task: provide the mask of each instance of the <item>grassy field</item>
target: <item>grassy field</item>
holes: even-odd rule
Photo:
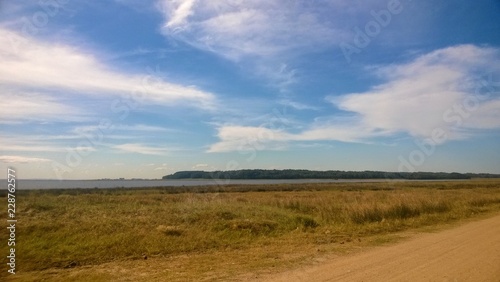
[[[452,182],[395,182],[373,183],[297,184],[174,188],[61,190],[17,191],[17,273],[15,277],[18,281],[45,279],[58,281],[73,280],[101,281],[114,280],[156,280],[175,281],[227,279],[236,275],[269,269],[283,269],[324,255],[339,254],[389,241],[399,232],[439,226],[490,213],[500,211],[500,180],[473,180]],[[6,255],[8,231],[0,232],[1,252]],[[7,218],[6,208],[0,212],[0,218]],[[5,264],[0,278],[8,275]],[[5,193],[1,197],[6,204]]]

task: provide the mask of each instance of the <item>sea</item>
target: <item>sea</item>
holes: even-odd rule
[[[160,180],[74,180],[20,179],[16,179],[16,189],[23,190],[50,189],[92,189],[96,188],[100,189],[121,188],[136,188],[159,187],[170,187],[220,185],[225,185],[246,184],[250,185],[267,184],[280,184],[323,183],[364,182],[377,182],[394,181],[394,180],[378,179],[341,179],[337,180],[331,179],[258,179],[254,180],[230,179],[212,179]],[[2,189],[7,189],[8,183],[6,179],[0,180]],[[403,180],[396,180],[397,181],[405,181]]]

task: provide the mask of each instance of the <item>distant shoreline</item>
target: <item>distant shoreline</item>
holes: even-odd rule
[[[247,179],[251,180],[260,179],[329,179],[333,180],[348,179],[384,179],[428,180],[451,179],[493,178],[500,178],[500,174],[476,173],[440,172],[397,172],[375,171],[341,171],[337,170],[319,171],[300,169],[268,170],[262,169],[244,169],[240,170],[220,171],[179,171],[169,175],[164,176],[163,179],[174,179],[178,180],[183,179],[218,179],[222,180],[229,179]]]
[[[471,179],[448,179],[426,180],[387,179],[295,179],[235,179],[225,180],[193,179],[171,180],[33,180],[23,179],[18,182],[18,190],[38,190],[61,189],[97,189],[136,188],[180,187],[218,186],[239,185],[261,185],[284,184],[303,184],[326,183],[365,183],[374,182],[378,183],[383,182],[409,182],[413,181],[422,182],[469,181]],[[0,180],[6,186],[7,180]]]

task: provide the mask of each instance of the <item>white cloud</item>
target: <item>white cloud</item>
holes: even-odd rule
[[[378,67],[375,72],[387,81],[363,93],[353,93],[340,96],[330,96],[326,99],[343,112],[329,118],[319,118],[299,133],[294,133],[262,127],[240,126],[234,125],[218,127],[218,136],[220,140],[209,147],[208,152],[242,151],[246,149],[276,149],[290,141],[317,141],[368,142],[379,137],[390,137],[402,133],[418,138],[431,138],[437,129],[447,134],[445,140],[434,140],[437,144],[451,140],[467,138],[479,133],[483,129],[500,129],[500,99],[499,95],[500,81],[495,81],[492,73],[496,74],[500,73],[500,68],[497,63],[500,57],[500,51],[496,49],[466,45],[461,45],[435,51],[417,58],[410,63]]]
[[[283,149],[283,141],[290,139],[288,134],[280,130],[274,130],[264,127],[238,126],[229,125],[219,127],[217,135],[221,141],[211,145],[207,152],[217,152],[240,151],[247,151],[268,149],[277,150]]]
[[[111,124],[110,126],[105,128],[104,126],[94,125],[76,126],[70,131],[75,134],[81,135],[85,135],[100,131],[105,131],[114,132],[119,131],[154,132],[158,132],[175,131],[177,130],[157,126],[153,126],[144,124],[133,124],[129,125],[121,124]]]
[[[0,156],[0,162],[9,163],[34,163],[47,162],[51,162],[51,160],[49,159],[42,158],[38,158],[19,156]]]
[[[346,34],[338,29],[332,22],[339,19],[340,11],[333,10],[328,16],[321,14],[321,7],[325,8],[329,4],[308,5],[287,1],[278,0],[270,1],[259,0],[253,1],[176,1],[162,0],[159,6],[165,17],[165,23],[162,30],[165,34],[186,42],[198,48],[216,53],[227,58],[238,60],[245,56],[269,57],[289,51],[295,51],[301,48],[305,48],[309,50],[325,47],[341,41]]]
[[[148,131],[155,132],[168,131],[169,129],[163,127],[147,125],[143,124],[135,124],[133,125],[120,125],[116,127],[117,130],[121,130],[140,131]]]
[[[388,133],[403,132],[415,137],[423,138],[430,137],[435,129],[441,129],[448,133],[448,139],[463,138],[464,124],[469,124],[472,129],[487,126],[479,121],[491,120],[487,123],[492,126],[491,119],[500,119],[499,97],[479,95],[475,91],[481,80],[475,78],[478,73],[486,73],[500,70],[495,62],[500,58],[500,52],[492,48],[483,48],[470,45],[462,45],[438,50],[422,56],[407,64],[389,66],[379,68],[376,72],[389,82],[377,86],[366,92],[348,94],[341,97],[332,97],[326,98],[339,108],[355,115],[359,122],[355,130],[366,128],[383,131]],[[455,121],[459,115],[461,121]],[[473,111],[469,105],[476,107]]]
[[[60,140],[65,140],[65,138],[60,139],[55,136],[47,136],[23,135],[19,136],[15,136],[2,136],[0,143],[1,150],[5,152],[43,152],[66,153],[69,151],[81,152],[83,154],[96,151],[96,145],[87,142],[83,139],[79,142],[74,142],[73,147],[60,142]]]
[[[166,163],[162,163],[164,164],[161,164],[161,166],[158,166],[153,169],[156,171],[166,171],[170,170],[170,168]]]
[[[254,0],[250,1],[234,0],[215,0],[211,1],[189,0],[158,0],[158,8],[165,18],[161,31],[165,36],[188,44],[200,50],[212,53],[242,65],[242,70],[249,70],[246,75],[262,77],[281,92],[287,92],[292,84],[300,80],[300,63],[297,59],[303,55],[331,48],[336,48],[340,43],[350,41],[353,36],[352,28],[361,24],[365,24],[370,10],[376,7],[385,8],[385,4],[373,2],[353,5],[352,1],[325,1],[313,2],[305,0]]]
[[[206,109],[213,109],[215,98],[213,94],[199,90],[194,87],[180,85],[164,81],[158,73],[131,74],[114,70],[108,66],[103,64],[93,55],[68,45],[43,42],[0,27],[0,83],[8,86],[13,89],[35,88],[55,90],[92,96],[101,98],[104,94],[120,97],[132,97],[136,103],[175,104],[181,102],[185,105],[198,107]]]
[[[11,152],[65,152],[65,149],[60,146],[50,144],[46,145],[40,145],[40,143],[19,141],[19,142],[12,143],[8,143],[4,142],[0,143],[2,151]]]
[[[357,143],[368,142],[367,138],[369,138],[387,135],[387,132],[377,130],[367,126],[360,125],[354,120],[351,121],[333,122],[334,120],[324,123],[317,123],[313,124],[307,129],[297,134],[291,135],[291,140],[298,141],[319,141],[324,140],[348,142],[359,142]]]
[[[204,169],[209,167],[209,165],[207,164],[197,164],[193,166],[192,169]]]
[[[496,100],[486,103],[480,104],[477,108],[470,112],[470,116],[463,119],[463,126],[467,128],[484,129],[493,129],[500,128],[500,99],[497,98]],[[499,89],[500,88],[500,84],[498,84]]]
[[[362,128],[356,125],[354,121],[344,121],[337,123],[331,122],[317,123],[310,125],[310,127],[298,133],[285,132],[284,130],[273,129],[264,127],[240,126],[222,126],[217,129],[220,141],[211,145],[207,151],[208,153],[237,151],[242,152],[246,151],[267,150],[282,150],[286,149],[290,142],[303,142],[328,140],[332,141],[353,142],[367,142],[368,138],[387,135],[387,133],[373,128],[368,127]]]
[[[61,121],[81,121],[86,120],[85,114],[82,110],[70,105],[67,105],[58,101],[54,97],[34,92],[29,92],[15,91],[0,87],[0,98],[2,102],[0,105],[0,123],[13,123],[21,121],[52,121],[56,120]]]
[[[168,27],[176,27],[185,23],[185,22],[190,15],[192,15],[193,11],[192,9],[194,4],[197,1],[193,0],[184,0],[186,1],[180,0],[176,0],[178,1],[168,1],[169,6],[171,4],[173,9],[170,10],[170,18],[167,24],[165,25]]]
[[[113,145],[112,147],[121,151],[125,152],[142,154],[149,155],[167,155],[169,152],[169,150],[162,148],[155,147],[143,145],[144,144],[130,143],[126,143],[128,144]]]
[[[167,167],[157,167],[153,170],[158,171],[166,171],[171,170]]]
[[[285,106],[290,107],[296,110],[319,110],[319,108],[314,106],[312,106],[302,103],[295,101],[293,101],[288,99],[284,99],[280,101],[279,102],[279,103]]]

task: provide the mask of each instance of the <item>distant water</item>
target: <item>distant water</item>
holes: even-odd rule
[[[17,179],[16,188],[21,190],[40,189],[60,189],[83,188],[128,188],[151,187],[168,187],[191,186],[221,185],[238,184],[269,184],[300,183],[324,183],[347,182],[383,182],[388,180],[383,179],[367,180],[352,180],[343,179],[339,180],[327,179],[298,179],[258,180],[242,180],[238,179],[232,180],[212,180],[208,179],[192,180],[29,180]],[[7,180],[3,179],[0,183],[2,183],[2,189],[7,189]]]

